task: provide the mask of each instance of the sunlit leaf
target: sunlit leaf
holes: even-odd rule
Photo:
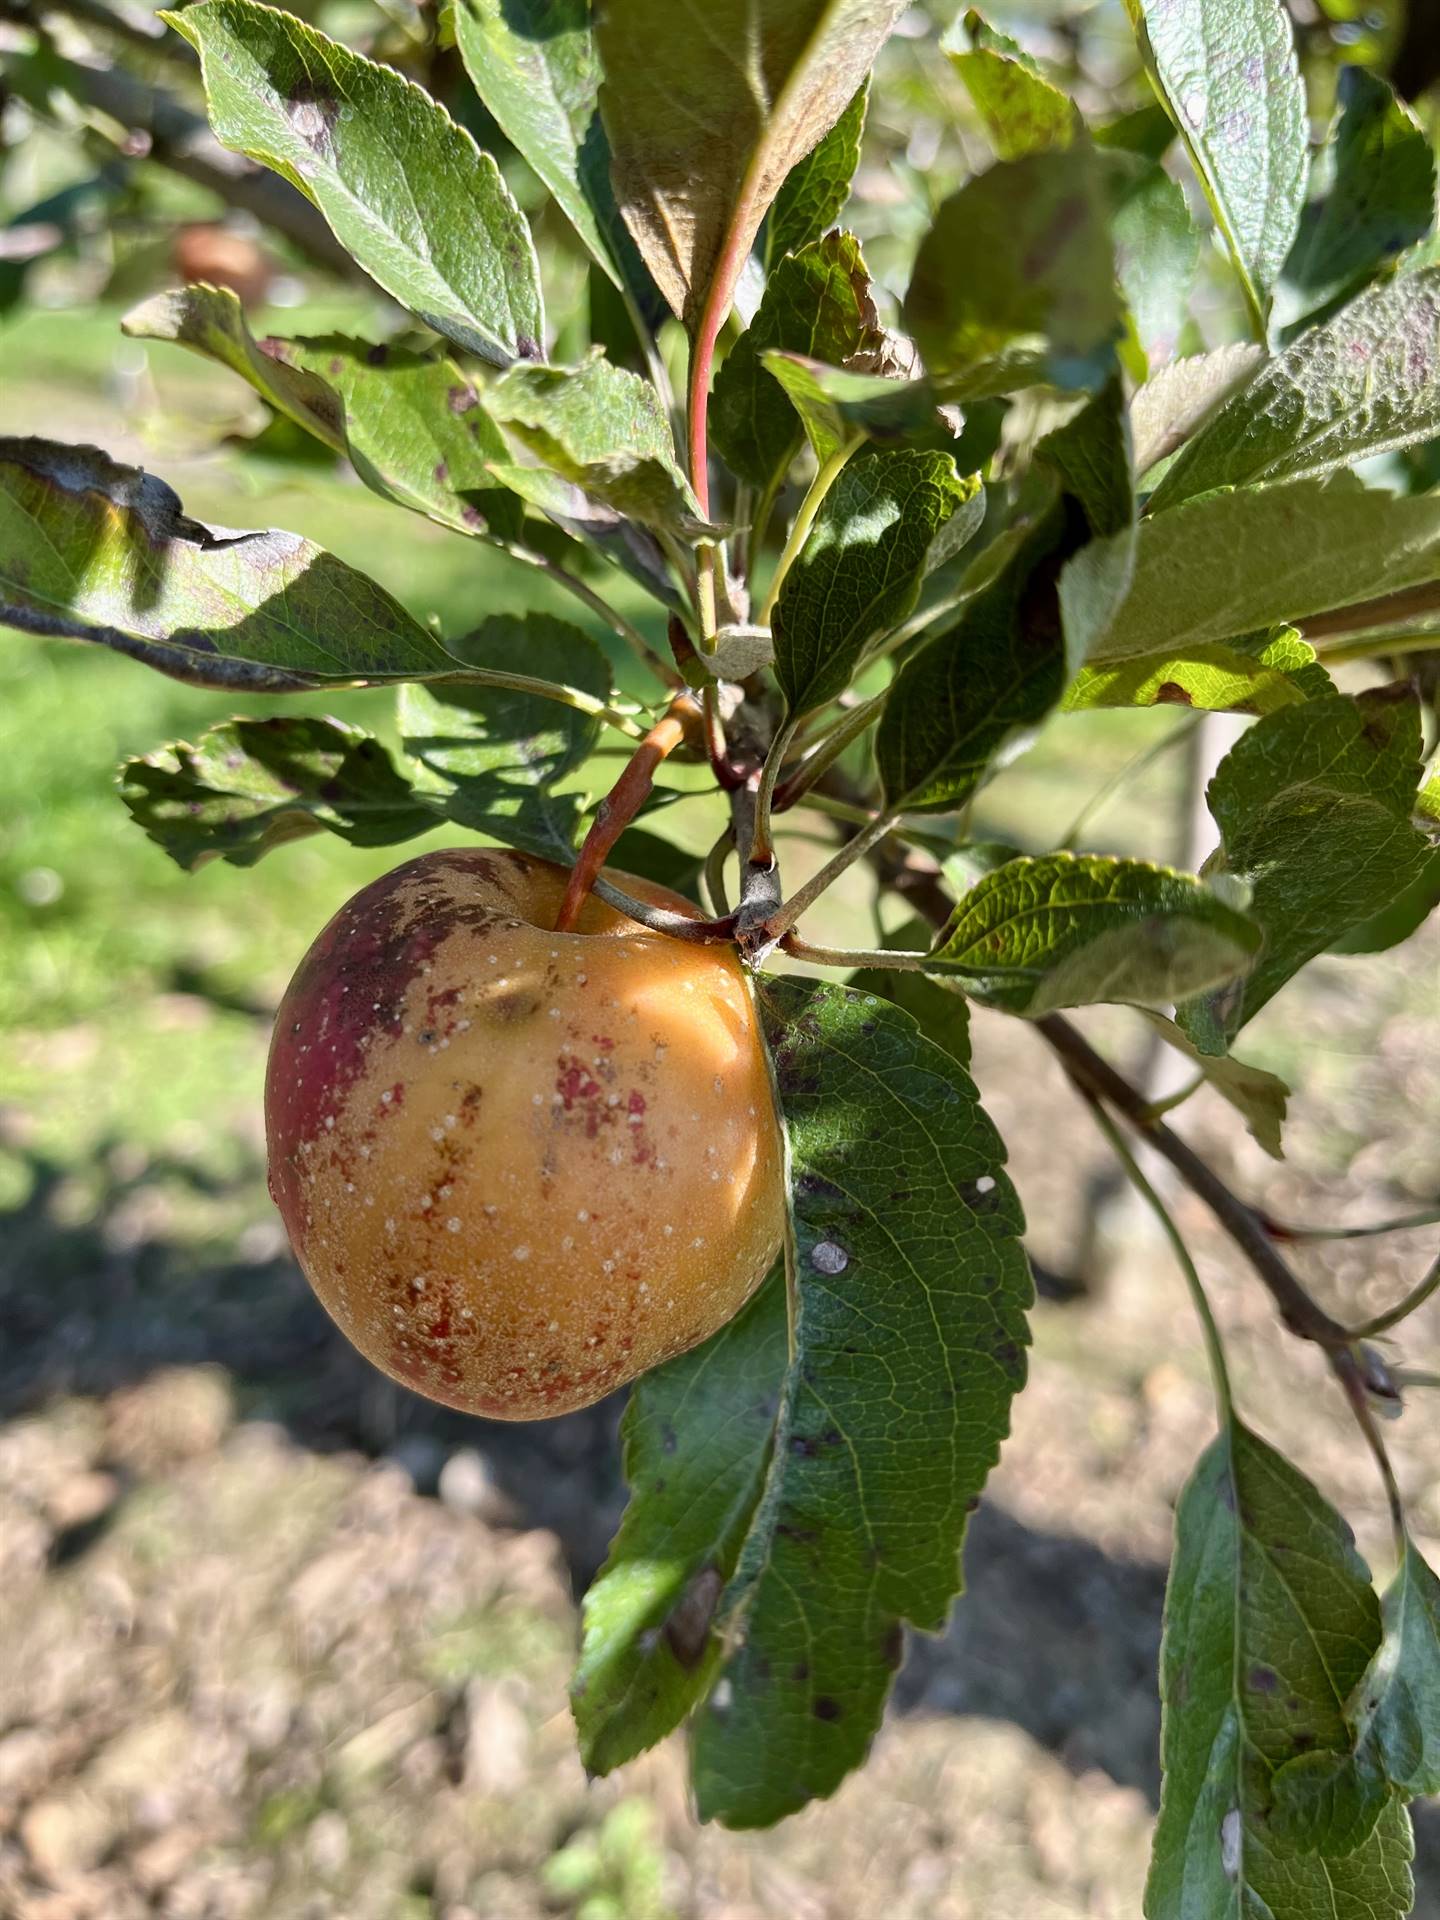
[[[619,205],[652,274],[677,315],[692,319],[725,253],[737,271],[791,168],[814,149],[847,110],[902,9],[905,0],[669,0],[601,0],[594,29],[606,78],[600,101],[614,156],[614,175]]]
[[[599,116],[598,99],[602,76],[591,29],[589,0],[449,0],[448,11],[462,59],[482,101],[506,136],[532,166],[602,268],[616,284],[646,303],[646,272],[619,214],[611,182],[609,145]]]
[[[1154,513],[1215,488],[1255,486],[1322,476],[1360,460],[1391,452],[1440,434],[1440,267],[1421,270],[1368,290],[1324,324],[1307,332],[1283,354],[1260,369],[1244,388],[1223,405],[1177,457],[1151,499]]]
[[[272,406],[345,456],[372,489],[459,531],[517,537],[524,511],[514,492],[496,484],[488,464],[507,457],[505,441],[484,410],[477,385],[447,358],[433,359],[391,344],[376,345],[339,335],[255,341],[238,297],[229,290],[196,285],[155,296],[126,316],[123,330],[135,337],[173,341],[236,371]]]
[[[1240,646],[1201,646],[1177,655],[1140,656],[1116,664],[1085,666],[1067,690],[1062,705],[1066,712],[1099,707],[1144,707],[1172,705],[1211,711],[1230,711],[1259,715],[1335,689],[1317,663],[1314,649],[1288,629],[1280,635],[1251,650]]]
[[[222,143],[277,171],[317,206],[342,244],[377,283],[429,325],[461,346],[499,364],[542,355],[544,314],[538,267],[529,229],[492,159],[427,93],[392,69],[363,58],[290,14],[251,0],[199,0],[181,11],[162,14],[199,52],[212,126]]]
[[[1210,493],[1140,522],[1133,575],[1126,600],[1091,656],[1094,663],[1219,644],[1323,612],[1344,609],[1402,589],[1440,583],[1440,497],[1399,497],[1363,489],[1340,476],[1329,482],[1307,480],[1262,489]]]
[[[1060,853],[1014,860],[983,877],[962,899],[931,950],[926,966],[939,976],[951,970],[963,974],[966,993],[1013,1013],[1037,1017],[1060,1008],[1107,1002],[1166,1004],[1247,972],[1262,941],[1259,928],[1194,877],[1138,861]]]
[[[654,387],[647,380],[594,356],[574,370],[516,366],[486,389],[486,407],[491,417],[562,478],[618,512],[659,530],[692,538],[705,529],[692,490],[676,462],[669,422]]]
[[[1230,252],[1257,324],[1294,239],[1305,195],[1309,156],[1305,100],[1290,18],[1278,0],[1126,0],[1151,74],[1188,150]]]
[[[93,642],[115,649],[183,680],[247,691],[283,691],[322,683],[424,677],[456,670],[455,659],[376,583],[298,535],[275,531],[238,532],[209,527],[186,516],[178,496],[157,477],[119,464],[98,450],[32,439],[0,439],[0,621],[32,633]]]
[[[964,15],[965,42],[954,32],[944,41],[945,52],[965,85],[999,159],[1012,161],[1027,153],[1057,146],[1068,146],[1083,127],[1075,104],[1042,74],[1036,62],[1010,38],[988,26],[978,12],[971,10]]]
[[[901,378],[830,365],[799,354],[768,350],[763,357],[765,366],[785,390],[816,455],[822,463],[853,438],[864,437],[879,445],[939,449],[956,444],[961,423],[959,408],[942,406],[934,385],[927,377]]]
[[[1263,349],[1254,343],[1236,342],[1210,352],[1176,360],[1153,376],[1136,393],[1130,408],[1136,471],[1140,475],[1179,449],[1253,373],[1265,356]]]
[[[1146,1010],[1146,1017],[1163,1039],[1189,1062],[1208,1084],[1241,1115],[1252,1138],[1274,1159],[1283,1159],[1282,1133],[1291,1089],[1277,1076],[1228,1054],[1215,1056],[1200,1053],[1174,1021],[1157,1012]]]

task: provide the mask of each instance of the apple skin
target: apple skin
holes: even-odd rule
[[[311,1286],[344,1333],[377,1367],[431,1399],[488,1417],[529,1420],[576,1410],[708,1337],[737,1313],[773,1263],[782,1233],[784,1156],[750,990],[732,948],[658,936],[591,897],[573,934],[550,932],[565,888],[564,870],[517,852],[458,848],[413,859],[362,890],[326,925],[299,968],[278,1010],[265,1084],[270,1189]],[[610,875],[636,898],[694,915],[694,905],[652,882]]]

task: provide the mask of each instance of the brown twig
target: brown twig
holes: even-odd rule
[[[1321,1308],[1285,1263],[1253,1211],[1192,1148],[1154,1115],[1149,1100],[1096,1052],[1069,1022],[1056,1013],[1038,1019],[1036,1027],[1081,1089],[1100,1098],[1123,1116],[1173,1168],[1206,1205],[1235,1244],[1241,1249],[1275,1301],[1285,1324],[1293,1333],[1333,1353],[1345,1352],[1353,1345],[1354,1335]]]

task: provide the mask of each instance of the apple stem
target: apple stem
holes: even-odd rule
[[[672,701],[665,715],[645,734],[607,797],[600,804],[571,872],[554,928],[555,932],[573,932],[582,910],[617,840],[637,815],[652,790],[657,769],[702,718],[695,701],[685,694]]]

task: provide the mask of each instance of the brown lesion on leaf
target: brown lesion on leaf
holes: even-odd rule
[[[710,1564],[698,1570],[689,1580],[681,1597],[666,1619],[663,1630],[665,1642],[678,1663],[687,1670],[692,1670],[703,1657],[724,1584],[723,1576],[717,1566]]]

